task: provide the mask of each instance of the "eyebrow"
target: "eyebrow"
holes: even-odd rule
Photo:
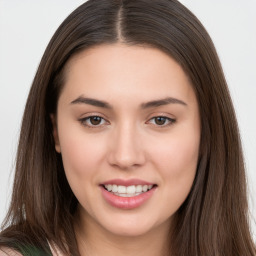
[[[144,103],[141,104],[141,108],[144,109],[150,108],[157,107],[170,104],[179,104],[184,106],[188,106],[187,105],[184,101],[171,97],[167,97],[167,98],[156,100],[151,101]],[[91,98],[83,97],[84,96],[79,96],[79,97],[71,102],[71,104],[86,104],[102,108],[111,109],[113,108],[110,104],[104,101]]]
[[[141,104],[141,108],[144,109],[148,108],[157,107],[170,104],[180,104],[184,106],[188,106],[187,105],[184,101],[171,97],[169,97],[162,99],[158,100],[150,101],[146,103]]]
[[[79,96],[79,97],[71,102],[71,104],[86,104],[102,108],[112,109],[112,108],[109,103],[108,103],[104,101],[99,100],[91,98],[87,98],[82,96]]]

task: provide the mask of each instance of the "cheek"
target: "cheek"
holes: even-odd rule
[[[167,204],[163,207],[168,208],[168,212],[175,212],[181,205],[184,202],[190,191],[195,177],[197,167],[198,159],[199,146],[200,136],[197,134],[188,134],[184,135],[184,133],[180,135],[176,134],[166,139],[164,143],[154,144],[156,145],[154,153],[150,154],[154,156],[154,163],[159,172],[163,178],[162,183],[164,190],[163,195],[165,202],[172,202],[169,204]]]
[[[89,136],[84,133],[83,128],[79,129],[70,127],[66,127],[59,131],[60,146],[61,150],[62,159],[66,175],[70,183],[76,182],[81,183],[87,182],[93,178],[97,172],[97,170],[102,161],[104,148],[103,149],[102,143],[99,143],[99,138],[93,136]]]
[[[154,152],[150,154],[154,157],[155,161],[160,165],[162,170],[167,172],[166,175],[176,175],[178,176],[184,172],[185,173],[195,169],[197,165],[199,150],[200,138],[199,134],[192,133],[192,134],[181,133],[177,133],[170,136],[166,136],[165,140],[158,141],[154,142]]]
[[[65,172],[68,182],[74,194],[80,203],[80,204],[86,206],[87,211],[92,211],[91,207],[91,202],[97,200],[96,194],[93,189],[97,183],[98,179],[98,170],[101,170],[102,159],[104,159],[103,154],[103,149],[102,144],[93,138],[87,137],[84,133],[80,133],[76,130],[77,131],[73,133],[71,130],[67,131],[60,132],[60,142],[62,159]]]

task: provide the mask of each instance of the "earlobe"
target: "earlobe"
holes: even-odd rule
[[[52,130],[53,134],[53,135],[55,143],[55,150],[59,153],[61,153],[61,149],[60,146],[58,133],[57,126],[56,115],[52,114],[50,114],[51,122],[52,120],[53,132]]]

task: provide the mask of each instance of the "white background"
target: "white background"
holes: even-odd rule
[[[50,39],[54,32],[67,15],[85,1],[77,0],[37,0],[0,0],[0,222],[3,220],[10,198],[15,156],[20,124],[28,91],[42,55]],[[220,57],[233,99],[239,122],[247,167],[247,173],[249,185],[250,209],[252,216],[252,227],[255,241],[256,235],[255,219],[256,215],[256,98],[256,0],[181,0],[202,22],[212,37]]]

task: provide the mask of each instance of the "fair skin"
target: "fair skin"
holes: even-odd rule
[[[67,64],[65,83],[58,102],[57,115],[53,117],[55,144],[56,149],[62,156],[65,172],[72,191],[79,201],[76,230],[78,245],[81,255],[112,255],[144,255],[161,256],[165,255],[168,247],[168,234],[172,224],[172,218],[187,196],[194,180],[197,165],[200,139],[200,120],[198,106],[195,94],[188,78],[180,66],[169,56],[157,49],[148,47],[119,44],[98,46],[84,51],[73,57]],[[113,185],[139,189],[140,184],[146,186],[147,192],[129,193],[108,191],[103,187],[109,185],[114,189]]]

